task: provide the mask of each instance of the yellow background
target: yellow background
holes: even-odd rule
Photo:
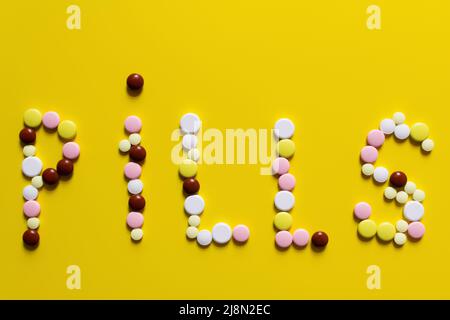
[[[449,178],[449,83],[450,67],[449,22],[450,2],[433,0],[415,4],[410,1],[375,1],[382,9],[382,30],[372,32],[366,28],[366,9],[374,1],[190,1],[184,0],[162,1],[75,1],[81,7],[81,30],[66,29],[66,9],[73,1],[11,1],[3,3],[0,12],[1,60],[1,169],[0,298],[151,298],[155,299],[174,298],[292,298],[450,298],[448,184]],[[186,219],[177,168],[171,161],[170,135],[185,112],[196,112],[202,117],[204,128],[271,128],[279,116],[295,120],[297,152],[291,164],[297,180],[294,228],[303,227],[312,232],[321,228],[330,234],[330,244],[322,254],[311,249],[279,251],[274,247],[273,197],[277,189],[275,178],[259,175],[260,165],[201,166],[198,177],[207,206],[200,226],[210,228],[217,222],[246,223],[252,230],[248,245],[201,248],[185,238]],[[399,144],[388,138],[377,164],[404,171],[427,193],[425,218],[426,236],[418,243],[408,242],[403,248],[358,240],[352,210],[355,203],[364,200],[372,204],[376,221],[395,221],[401,217],[401,209],[383,200],[383,189],[362,178],[358,156],[367,132],[396,111],[404,111],[409,125],[421,120],[429,124],[436,148],[430,156],[422,156],[419,148],[408,142]],[[23,247],[21,236],[27,225],[22,213],[22,189],[26,184],[20,169],[23,158],[18,138],[24,110],[34,105],[42,111],[54,110],[77,123],[82,154],[71,180],[60,184],[54,192],[43,191],[38,198],[42,206],[39,249],[30,252]],[[144,239],[139,245],[131,243],[125,223],[128,196],[122,170],[127,158],[118,154],[117,142],[124,138],[123,119],[133,113],[144,119],[143,142],[149,153],[144,169],[144,194],[149,201],[145,212]],[[42,129],[38,132],[38,154],[47,166],[54,166],[60,155],[62,143]],[[145,89],[139,97],[128,96],[124,81],[130,72],[139,72],[145,77]],[[79,264],[82,274],[82,290],[66,289],[66,267]],[[381,269],[381,290],[367,290],[367,266],[378,265]]]

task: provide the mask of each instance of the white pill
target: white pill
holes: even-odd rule
[[[36,147],[33,145],[27,145],[23,147],[23,153],[25,157],[27,157],[34,156],[36,153]]]
[[[215,242],[219,244],[224,244],[230,241],[230,240],[232,236],[232,232],[231,228],[228,224],[220,222],[215,225],[214,226],[212,230],[212,237]]]
[[[125,153],[129,151],[131,147],[131,144],[129,140],[125,139],[124,139],[119,142],[119,150],[124,153]]]
[[[183,115],[180,121],[180,127],[182,132],[186,134],[196,134],[199,130],[201,127],[201,121],[197,114],[192,113],[188,113],[184,115]]]
[[[401,124],[395,127],[394,135],[397,139],[402,140],[404,140],[408,138],[410,134],[410,129],[408,125],[404,124]]]
[[[290,119],[284,118],[278,120],[275,124],[274,129],[274,134],[277,138],[282,139],[288,139],[292,137],[295,131],[295,125]]]
[[[23,197],[27,200],[35,200],[38,196],[38,189],[31,185],[28,185],[24,187],[23,192]]]
[[[407,239],[406,235],[403,233],[396,233],[394,237],[394,243],[399,246],[401,246],[405,244],[407,240]]]
[[[405,204],[408,200],[408,194],[406,193],[407,192],[401,191],[397,193],[396,197],[396,201],[401,204]]]
[[[366,176],[371,176],[374,172],[374,165],[370,163],[365,163],[362,167],[362,173]]]
[[[136,133],[132,133],[129,137],[129,141],[131,145],[139,145],[141,142],[141,138],[140,134]]]
[[[44,184],[42,176],[36,176],[31,179],[31,185],[36,188],[38,189],[43,187]]]
[[[41,160],[34,156],[33,156],[25,158],[22,162],[22,171],[24,175],[31,178],[40,174],[42,170],[43,165]]]
[[[197,215],[191,215],[188,220],[188,222],[189,226],[198,227],[200,224],[201,220],[199,216]]]
[[[27,227],[30,229],[34,230],[39,228],[40,224],[40,222],[39,218],[35,217],[34,217],[27,219]]]
[[[136,228],[131,231],[131,236],[132,240],[136,241],[140,241],[143,237],[144,233],[142,229],[140,228]]]
[[[403,212],[405,218],[410,221],[418,221],[423,217],[424,213],[424,208],[422,204],[420,202],[416,201],[408,201],[404,207]]]
[[[291,192],[283,190],[284,191],[279,191],[275,196],[274,202],[277,209],[281,211],[289,211],[294,207],[295,203],[295,198],[294,196]]]
[[[388,135],[393,133],[395,129],[395,124],[394,120],[390,119],[385,119],[380,122],[380,130],[384,133]]]
[[[412,199],[420,202],[424,201],[426,196],[424,191],[419,189],[417,189],[413,194],[412,198],[414,198]]]
[[[384,183],[388,180],[389,174],[388,170],[386,168],[382,167],[378,167],[376,168],[375,168],[373,176],[374,180],[379,183]]]
[[[434,141],[431,139],[425,139],[421,144],[422,149],[426,152],[431,152],[434,148]]]
[[[187,158],[196,162],[198,162],[200,158],[200,151],[196,148],[192,148],[194,149],[189,150],[187,154]]]
[[[186,230],[186,236],[190,239],[195,239],[197,236],[199,232],[197,228],[193,226],[189,226]]]
[[[196,135],[191,134],[187,134],[183,136],[182,141],[182,145],[184,149],[188,151],[196,147],[198,143],[198,139]]]
[[[397,231],[403,233],[407,232],[408,228],[408,226],[409,226],[407,221],[401,219],[396,222],[396,227]]]
[[[190,195],[192,196],[188,196],[185,200],[184,205],[185,212],[191,215],[197,215],[201,214],[204,210],[205,206],[205,203],[203,199],[200,195]]]
[[[414,182],[408,181],[405,186],[404,188],[405,192],[409,194],[409,195],[413,194],[416,190],[416,184]]]
[[[136,195],[141,193],[143,189],[144,186],[142,181],[139,179],[133,179],[128,182],[128,189],[129,193]]]
[[[401,112],[395,112],[393,116],[393,119],[396,125],[398,125],[404,123],[406,119],[405,115]]]
[[[196,238],[199,245],[200,244],[202,246],[207,246],[211,243],[212,239],[212,235],[210,231],[206,230],[203,230],[199,231]]]
[[[391,187],[387,187],[384,191],[384,197],[389,200],[393,200],[395,197],[396,199],[397,193],[396,189],[395,189]]]

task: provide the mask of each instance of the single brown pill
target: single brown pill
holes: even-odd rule
[[[145,198],[139,195],[133,195],[129,197],[129,202],[128,200],[129,206],[130,208],[135,211],[139,211],[143,209],[144,209],[146,203]]]
[[[329,239],[327,234],[325,232],[321,231],[316,231],[312,236],[311,240],[313,245],[320,248],[325,247],[328,243]]]
[[[192,178],[187,178],[189,179],[185,179],[183,183],[183,189],[186,194],[190,195],[194,194],[198,192],[200,188],[200,184],[199,183],[196,179]]]
[[[29,246],[36,246],[39,242],[40,237],[39,236],[38,232],[35,230],[31,230],[29,229],[24,232],[22,237],[25,244]]]
[[[30,128],[23,128],[20,132],[19,137],[21,141],[25,144],[30,144],[35,142],[36,138],[36,131]]]
[[[130,74],[127,79],[127,86],[132,90],[141,90],[144,84],[144,80],[142,76],[140,74],[134,73],[132,74]]]
[[[129,151],[129,155],[132,160],[136,162],[140,162],[144,160],[146,157],[146,151],[144,147],[140,146],[132,145]]]
[[[42,176],[44,183],[48,185],[53,185],[59,182],[59,175],[57,171],[55,169],[51,168],[48,168],[43,171]]]
[[[71,174],[72,174],[74,166],[72,161],[67,159],[61,159],[57,164],[57,173],[61,176],[67,176]]]
[[[396,171],[392,173],[390,177],[390,182],[394,187],[401,188],[405,186],[407,182],[407,178],[406,174],[400,171]]]

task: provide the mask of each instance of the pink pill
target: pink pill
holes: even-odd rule
[[[127,117],[125,121],[125,129],[130,133],[139,133],[142,127],[142,122],[140,118],[136,116],[132,115],[132,116]]]
[[[26,201],[23,206],[23,210],[24,214],[28,217],[34,217],[39,216],[40,212],[40,205],[37,201],[31,200],[27,201]]]
[[[361,151],[360,157],[361,155],[361,160],[366,163],[373,163],[377,160],[378,156],[378,151],[375,147],[371,146],[365,146]]]
[[[309,241],[309,234],[307,230],[303,229],[298,229],[294,231],[293,236],[293,241],[296,246],[303,247],[307,245]]]
[[[238,242],[245,242],[248,240],[250,233],[249,229],[247,226],[240,224],[242,225],[237,225],[233,230],[233,239]]]
[[[277,175],[282,175],[288,172],[290,168],[290,164],[288,160],[285,158],[279,157],[274,160],[272,164],[272,174],[274,175],[279,174]]]
[[[136,163],[132,162],[130,162],[125,165],[124,172],[125,176],[129,179],[138,179],[140,176],[142,172],[142,169],[140,165]]]
[[[80,153],[80,148],[78,144],[74,142],[68,142],[63,145],[63,156],[68,159],[73,160],[78,158]]]
[[[369,145],[374,147],[377,148],[381,147],[385,141],[385,136],[383,132],[379,130],[374,130],[370,131],[367,137],[367,142]]]
[[[420,222],[413,222],[409,224],[408,229],[407,231],[409,236],[414,239],[418,239],[422,238],[425,232],[425,226]]]
[[[354,208],[354,213],[355,217],[361,220],[364,220],[369,218],[371,214],[371,207],[368,203],[364,202],[359,202],[361,203],[356,204]]]
[[[281,190],[285,190],[290,191],[294,189],[296,183],[296,179],[295,178],[292,174],[288,173],[286,173],[279,177],[278,182],[279,187]]]
[[[130,212],[127,217],[126,221],[128,226],[133,229],[142,227],[142,226],[144,222],[144,217],[141,213],[137,212]]]
[[[56,129],[58,126],[60,122],[60,118],[58,114],[58,113],[51,111],[50,112],[46,112],[43,116],[42,120],[44,127],[48,128],[49,129]]]
[[[276,245],[281,248],[285,248],[289,247],[292,244],[293,238],[289,231],[280,231],[276,234],[275,239]]]

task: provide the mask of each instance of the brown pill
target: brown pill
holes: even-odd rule
[[[40,237],[39,236],[38,232],[35,230],[29,230],[31,229],[27,230],[23,233],[23,241],[26,245],[31,246],[36,246],[39,242]]]
[[[19,136],[20,140],[25,144],[30,144],[35,142],[36,138],[36,131],[30,128],[25,128],[21,130]]]
[[[187,178],[189,179],[184,180],[183,185],[183,189],[186,194],[191,195],[196,193],[199,191],[200,185],[198,181],[196,179],[192,178]]]
[[[327,234],[326,233],[322,231],[318,231],[313,234],[311,240],[313,245],[320,248],[323,247],[325,247],[328,243],[329,239]]]
[[[51,168],[48,168],[43,171],[42,176],[44,183],[48,185],[53,185],[59,182],[59,175],[57,171],[55,169]]]
[[[395,171],[397,172],[393,172],[390,177],[390,182],[394,187],[401,188],[405,186],[407,182],[407,178],[406,174],[400,171]]]
[[[146,152],[145,148],[141,146],[138,146],[132,145],[129,152],[130,158],[134,161],[139,162],[144,160],[146,157]]]
[[[139,211],[143,209],[144,209],[146,203],[145,198],[139,195],[133,195],[129,197],[129,202],[128,200],[129,206],[130,208],[135,211]]]
[[[73,163],[71,160],[65,159],[61,159],[57,164],[57,173],[61,176],[67,176],[73,173]]]
[[[127,79],[127,86],[132,90],[141,90],[144,84],[144,80],[142,76],[140,74],[134,73],[132,74],[130,74]]]

